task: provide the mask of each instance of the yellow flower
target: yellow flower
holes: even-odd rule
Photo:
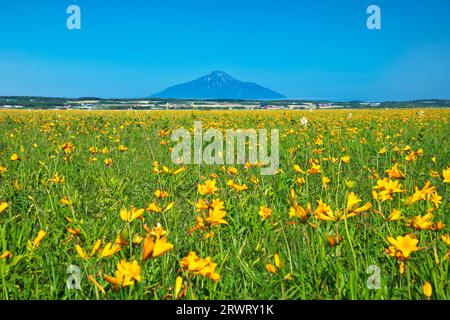
[[[389,254],[400,259],[405,259],[409,258],[410,254],[421,249],[417,247],[419,240],[410,235],[403,236],[399,236],[395,239],[391,237],[386,238],[391,245],[388,249]]]
[[[159,190],[157,190],[153,193],[156,197],[160,199],[168,197],[170,195],[166,192],[162,191],[158,189]]]
[[[129,235],[127,230],[125,229],[123,229],[121,233],[117,235],[115,240],[115,244],[122,245],[128,245],[128,241],[126,239]]]
[[[450,167],[446,169],[445,168],[442,172],[443,180],[444,183],[450,183]]]
[[[122,152],[126,152],[128,149],[126,146],[120,145],[118,148],[119,151]]]
[[[385,147],[383,147],[378,153],[378,154],[383,155],[387,152],[387,148]]]
[[[81,233],[81,232],[78,227],[73,228],[66,226],[66,229],[70,234],[75,236],[76,235],[80,235]],[[70,217],[66,217],[71,224],[73,221]]]
[[[143,241],[143,237],[139,236],[141,235],[136,234],[133,238],[132,243],[136,245],[138,245]]]
[[[434,228],[434,225],[432,221],[430,221],[434,215],[430,212],[423,216],[419,215],[410,220],[408,225],[414,228],[421,230],[430,230]]]
[[[155,243],[154,242],[152,237],[148,236],[147,235],[144,241],[142,256],[142,260],[146,260],[151,254],[153,251]]]
[[[224,218],[226,214],[226,211],[218,209],[211,209],[209,210],[209,214],[204,220],[211,226],[212,226],[220,224],[228,224],[228,223]]]
[[[115,285],[117,287],[124,287],[129,286],[134,284],[134,280],[141,282],[141,268],[136,260],[132,262],[128,262],[122,259],[117,265],[117,269],[115,273],[115,277],[111,277],[105,274],[105,279],[110,283]]]
[[[123,229],[122,229],[120,233],[116,236],[115,243],[121,245],[128,245],[128,241],[127,240],[129,237],[129,233],[127,229],[125,228]]]
[[[0,260],[3,259],[7,259],[12,257],[13,255],[10,251],[6,250],[1,256],[0,254]]]
[[[155,242],[151,236],[146,236],[144,243],[142,255],[142,260],[144,261],[150,257],[151,254],[153,258],[154,258],[158,257],[162,255],[173,248],[173,244],[167,242],[167,241],[166,237],[162,237],[160,238],[158,234],[157,236]]]
[[[66,154],[70,154],[72,153],[74,149],[74,145],[70,142],[67,142],[61,146],[61,148],[64,152]]]
[[[87,259],[89,257],[87,253],[77,244],[76,247],[75,247],[78,254],[82,259]]]
[[[289,213],[289,217],[293,218],[297,218],[302,222],[306,221],[308,213],[309,213],[311,209],[309,205],[306,211],[304,208],[297,204],[293,204],[295,205],[291,207]]]
[[[7,169],[1,165],[0,166],[0,177],[5,171],[6,173]]]
[[[437,171],[433,170],[430,170],[429,173],[430,177],[435,178],[439,178],[440,176],[440,175]]]
[[[237,192],[239,192],[244,191],[248,189],[248,186],[245,184],[240,185],[233,182],[235,181],[232,180],[228,180],[227,185],[232,189]]]
[[[180,168],[172,172],[172,175],[177,175],[185,171],[186,169],[186,167],[180,167]]]
[[[207,180],[206,179],[205,184],[198,184],[198,192],[202,195],[206,195],[215,193],[218,190],[216,186],[216,180]]]
[[[282,263],[279,255],[277,254],[275,254],[274,257],[275,267],[279,269],[283,268],[282,267]]]
[[[450,246],[450,236],[446,235],[442,235],[441,239],[446,245]]]
[[[360,213],[364,212],[368,210],[372,207],[370,202],[368,202],[359,208],[359,204],[363,201],[355,194],[356,193],[350,192],[347,197],[347,204],[346,208],[347,212],[347,217],[351,217],[359,213]]]
[[[341,157],[341,161],[344,163],[348,164],[350,162],[350,158],[347,154],[346,156]]]
[[[19,184],[19,181],[16,179],[14,182],[14,188],[18,191],[20,191],[24,189],[24,182],[23,182]]]
[[[65,182],[65,178],[63,177],[60,178],[57,172],[50,180],[49,178],[49,182],[56,183],[54,184],[63,183]]]
[[[97,148],[93,146],[91,146],[88,150],[92,155],[96,154],[98,152],[98,148]]]
[[[439,209],[439,207],[442,202],[442,197],[437,194],[439,193],[435,192],[431,195],[430,201],[431,200],[437,209],[438,207]]]
[[[328,184],[330,183],[331,179],[327,178],[329,177],[323,176],[322,175],[321,181],[322,179],[322,184],[325,189],[328,189]]]
[[[40,230],[38,233],[38,234],[35,238],[32,243],[32,247],[35,248],[37,248],[40,244],[43,239],[46,236],[46,232],[44,230]]]
[[[220,279],[220,275],[215,272],[217,264],[212,262],[210,257],[203,259],[198,257],[195,252],[189,252],[188,256],[183,258],[180,263],[182,268],[187,270],[187,271],[197,275],[201,275],[209,278],[212,280],[216,281]]]
[[[176,300],[179,296],[179,293],[181,289],[183,281],[182,277],[178,276],[176,279],[175,286],[175,291],[174,289],[175,295]]]
[[[266,263],[265,267],[268,272],[275,274],[277,273],[277,270],[281,270],[283,266],[283,262],[281,261],[280,257],[277,252],[274,256],[274,265],[273,265],[270,263]]]
[[[8,207],[9,206],[8,203],[4,202],[0,203],[0,213],[4,212]]]
[[[299,165],[294,165],[293,168],[296,173],[303,174],[305,173],[301,168]]]
[[[436,187],[431,185],[430,181],[427,181],[422,189],[420,191],[416,186],[414,187],[415,191],[414,194],[407,199],[407,204],[410,205],[418,201],[422,200],[426,200],[427,195],[431,195],[436,189]]]
[[[269,217],[271,216],[272,212],[270,209],[264,206],[261,206],[259,210],[259,215],[261,216],[262,220],[264,220]]]
[[[228,169],[228,173],[235,175],[238,175],[238,170],[234,167],[229,167]]]
[[[268,263],[265,266],[267,271],[271,273],[276,274],[276,269],[272,264]]]
[[[175,203],[175,201],[174,203],[173,201],[169,203],[164,210],[164,212],[165,212],[173,208]]]
[[[11,161],[19,161],[23,159],[16,153],[15,153],[11,155],[10,160]]]
[[[109,242],[110,243],[107,243],[100,253],[100,256],[103,258],[109,257],[118,252],[119,250],[120,252],[121,246],[118,244],[113,244]]]
[[[307,172],[310,174],[316,174],[321,173],[321,166],[319,164],[311,163],[310,170],[309,168]]]
[[[97,282],[93,276],[89,274],[88,276],[88,280],[92,282],[104,295],[106,293],[103,287],[104,286],[102,286]]]
[[[389,176],[390,178],[403,179],[405,178],[405,175],[400,171],[398,167],[399,163],[397,163],[390,169],[386,170],[386,172]]]
[[[206,228],[221,224],[229,224],[224,218],[227,212],[224,209],[224,202],[219,199],[215,199],[210,203],[202,199],[198,199],[200,200],[196,204],[197,212],[202,211],[208,210],[208,216],[204,213],[200,216],[197,217],[197,222],[195,227],[191,229],[191,233],[192,232],[199,229],[206,229]],[[209,238],[214,234],[211,230],[205,237]]]
[[[330,206],[329,206],[321,201],[323,200],[318,200],[318,206],[314,212],[314,215],[315,213],[317,219],[327,221],[337,221],[337,218]]]
[[[426,195],[425,195],[420,192],[421,191],[416,189],[416,190],[413,195],[407,198],[407,204],[410,205],[416,202],[421,200],[425,200],[426,199]],[[416,186],[415,188],[417,188]]]
[[[393,209],[390,214],[390,215],[387,219],[387,221],[394,221],[402,219],[403,217],[400,210],[396,209]]]
[[[152,212],[162,212],[162,208],[157,206],[158,205],[154,202],[153,202],[149,204],[146,210]]]
[[[219,199],[214,199],[211,204],[210,206],[209,213],[208,217],[205,218],[205,221],[209,223],[211,226],[219,224],[228,224],[228,222],[223,219],[225,217],[226,213],[224,209],[224,202]]]
[[[149,234],[154,236],[157,237],[161,237],[165,235],[166,233],[166,232],[160,223],[156,223],[158,224],[151,230],[146,226],[148,225],[144,225],[144,227]]]
[[[431,298],[432,294],[432,286],[430,282],[426,281],[422,288],[424,294],[427,298]]]
[[[292,188],[291,188],[288,198],[288,203],[292,206],[294,206],[299,203],[297,202],[298,198],[296,193],[294,189]]]
[[[288,273],[288,275],[287,273],[283,279],[287,281],[289,281],[293,280],[293,277],[291,273]]]
[[[415,161],[417,158],[423,154],[423,150],[421,149],[416,150],[418,151],[410,151],[408,155],[405,157],[405,161],[406,160],[409,162]],[[405,147],[404,151],[406,149]]]
[[[111,158],[108,158],[104,160],[105,167],[106,166],[108,167],[112,165],[113,161]]]
[[[439,222],[436,222],[433,229],[435,230],[439,230],[438,231],[443,229],[445,226],[445,224],[441,221],[437,221]]]
[[[170,133],[171,132],[167,129],[161,129],[160,131],[159,129],[158,135],[159,137],[163,137],[169,135]]]
[[[195,205],[196,209],[197,207],[197,212],[204,210],[207,210],[209,207],[208,203],[204,200],[205,199],[200,198]]]
[[[152,257],[156,258],[162,255],[173,248],[173,244],[169,243],[167,243],[167,241],[166,237],[161,237],[163,238],[157,238],[154,245]]]
[[[138,218],[142,220],[143,220],[142,214],[143,215],[145,211],[144,209],[139,209],[132,207],[131,210],[121,209],[120,212],[120,216],[123,221],[127,222],[131,222]]]
[[[349,189],[353,188],[355,185],[355,181],[351,180],[349,180],[345,179],[344,182],[345,186]]]
[[[341,236],[337,235],[333,236],[329,236],[327,239],[327,244],[331,247],[332,247],[336,245],[340,245],[338,244],[342,243],[343,239]]]
[[[251,169],[254,165],[255,164],[253,164],[248,161],[246,161],[244,165],[244,168],[247,170]]]
[[[377,186],[374,187],[374,190],[379,190],[379,192],[373,191],[373,195],[375,199],[380,201],[383,202],[387,200],[393,200],[392,194],[397,193],[402,193],[406,191],[402,189],[401,190],[401,186],[398,181],[394,180],[390,180],[389,178],[386,178],[381,180],[377,180]]]
[[[60,200],[61,205],[65,206],[72,205],[72,201],[67,197],[65,197],[61,199]]]
[[[110,283],[114,285],[114,287],[124,287],[129,286],[135,284],[133,283],[135,282],[128,278],[124,278],[126,277],[121,273],[117,271],[115,273],[115,277],[112,277],[108,275],[104,275],[105,280]]]
[[[92,256],[97,253],[101,245],[101,240],[97,240],[94,245],[91,251],[90,255]]]

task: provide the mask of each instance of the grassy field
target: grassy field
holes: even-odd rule
[[[0,299],[449,299],[450,149],[450,109],[410,110],[269,111],[148,111],[100,112],[86,111],[0,111]],[[276,175],[261,177],[258,165],[174,165],[170,159],[172,129],[190,128],[200,119],[209,128],[280,128],[280,169]]]

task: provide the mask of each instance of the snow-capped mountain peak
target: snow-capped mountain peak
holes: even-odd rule
[[[159,93],[152,95],[151,97],[165,98],[192,99],[277,99],[284,98],[284,96],[271,90],[250,82],[243,82],[236,79],[222,71],[213,71],[209,74],[192,81],[171,87]]]

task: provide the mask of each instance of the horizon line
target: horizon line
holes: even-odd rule
[[[169,98],[147,97],[110,97],[88,96],[69,97],[59,96],[30,95],[1,95],[0,99],[17,98],[34,98],[67,99],[73,99],[77,100],[86,99],[111,100],[166,100],[189,101],[272,101],[276,102],[287,101],[310,101],[350,103],[353,102],[379,103],[384,102],[403,102],[426,101],[448,101],[450,98],[431,98],[409,99],[386,99],[388,100],[380,99],[373,100],[361,99],[350,99],[328,98],[299,98],[289,97],[277,99],[246,99],[224,98]]]

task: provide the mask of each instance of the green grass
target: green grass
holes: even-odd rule
[[[14,256],[0,260],[0,299],[174,299],[175,278],[180,275],[188,285],[184,299],[426,299],[421,289],[426,280],[433,286],[432,300],[450,298],[448,247],[440,237],[449,233],[449,184],[443,182],[442,171],[450,165],[449,126],[450,110],[427,109],[421,118],[418,110],[362,111],[349,111],[193,112],[56,112],[34,111],[0,113],[0,165],[8,169],[0,177],[0,202],[8,202],[9,208],[0,214],[0,255],[8,249]],[[259,168],[246,169],[237,164],[238,176],[227,173],[228,165],[186,165],[187,170],[177,175],[153,173],[153,161],[172,170],[181,167],[171,163],[169,147],[174,145],[170,138],[157,136],[161,129],[192,128],[194,120],[203,120],[203,127],[228,128],[280,128],[280,174],[261,177]],[[153,228],[159,222],[167,232],[167,238],[174,248],[158,258],[141,261],[142,245],[124,245],[119,252],[108,258],[94,256],[84,260],[76,253],[75,243],[89,252],[97,239],[111,243],[126,228],[130,240],[136,235],[145,236],[144,223]],[[348,192],[355,192],[363,201],[372,203],[372,210],[340,222],[318,221],[312,212],[304,224],[289,217],[289,191],[293,188],[303,209],[310,203],[313,211],[321,199],[334,210],[344,210]],[[216,174],[218,193],[203,198],[220,198],[225,204],[227,225],[216,226],[212,237],[207,240],[200,231],[188,232],[195,226],[197,214],[194,204],[201,197],[196,186],[212,175]],[[429,180],[442,198],[442,203],[433,212],[433,222],[442,221],[445,226],[439,230],[417,230],[407,225],[408,220],[435,206],[429,201],[420,201],[408,206],[404,200]],[[393,201],[377,202],[371,194],[377,180],[370,177],[369,168],[383,178],[396,161],[407,177],[400,181],[406,193],[394,195]],[[386,238],[414,234],[422,249],[413,253],[405,263],[405,272],[400,276],[398,259],[384,253],[389,244]],[[117,290],[103,278],[105,274],[112,276],[120,259],[140,262],[142,281]],[[201,259],[210,256],[217,265],[218,281],[187,272],[180,267],[180,260],[194,250]],[[120,208],[145,208],[153,200],[163,208],[174,201],[174,207],[164,213],[144,213],[144,221],[136,220],[129,224],[119,219]],[[81,270],[81,290],[69,290],[66,285],[68,265],[77,265]],[[367,288],[367,268],[372,265],[379,266],[381,274],[381,287],[375,291]],[[296,174],[292,166],[296,164],[306,171],[312,158],[320,160],[322,175]],[[394,150],[394,146],[403,149],[407,144],[414,150],[423,149],[423,155],[410,162],[404,159],[408,152]],[[266,263],[274,264],[274,254],[280,254],[283,266],[275,275],[266,271]],[[48,233],[37,248],[31,249],[26,245],[42,229]],[[98,162],[88,162],[91,146],[110,149],[107,154],[97,153]],[[69,141],[75,145],[70,161],[65,161],[61,145]],[[231,179],[250,188],[236,193],[225,184]],[[390,222],[386,220],[393,208],[401,209],[404,219]],[[262,205],[272,209],[272,216],[263,221],[257,212]],[[104,295],[86,278],[90,274],[106,289]],[[156,199],[152,192],[158,189],[168,192],[169,198]],[[66,180],[61,185],[47,182],[57,173]],[[328,236],[342,236],[342,242],[334,246],[329,245]],[[71,238],[65,226],[80,229],[80,235]],[[322,186],[321,175],[331,178],[328,189]],[[73,205],[63,206],[59,200],[69,196]],[[18,153],[22,161],[9,161],[13,153]],[[307,129],[299,123],[303,116],[309,120]],[[344,155],[350,155],[350,163],[346,164],[339,160]],[[114,163],[108,167],[102,161],[110,157]],[[259,185],[249,181],[254,175],[260,180]],[[129,151],[119,152],[118,145],[125,145]],[[295,183],[300,176],[307,181],[302,185]],[[324,145],[315,145],[314,140],[320,137]],[[438,172],[440,176],[430,177],[430,170]],[[383,147],[388,149],[384,155],[378,153]],[[337,158],[335,163],[324,158]],[[344,182],[352,180],[352,188]],[[166,139],[167,145],[159,144]]]

